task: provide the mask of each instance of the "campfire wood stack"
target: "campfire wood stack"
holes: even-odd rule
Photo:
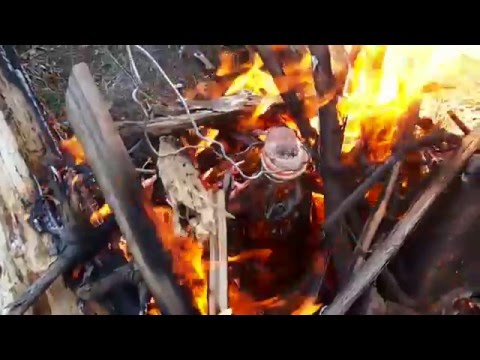
[[[480,145],[480,136],[466,127],[459,119],[454,119],[467,135],[454,155],[446,159],[439,173],[383,241],[366,260],[357,257],[345,232],[345,222],[353,206],[363,199],[370,188],[392,170],[390,182],[380,206],[363,228],[361,240],[363,253],[369,251],[375,235],[382,220],[400,169],[400,162],[407,153],[450,139],[445,132],[433,133],[416,142],[407,137],[398,146],[394,154],[369,176],[349,196],[336,173],[342,166],[340,159],[343,135],[336,108],[336,97],[339,80],[332,70],[331,51],[328,45],[308,45],[315,62],[314,71],[315,86],[318,96],[328,100],[319,110],[320,136],[316,135],[302,111],[302,104],[293,92],[282,94],[277,100],[284,103],[294,117],[304,139],[313,139],[312,156],[324,182],[326,218],[322,228],[338,277],[339,291],[333,303],[326,308],[325,314],[344,314],[371,285],[398,251],[407,237]],[[134,263],[127,264],[92,286],[84,286],[77,290],[78,298],[91,299],[99,297],[120,283],[128,281],[138,284],[144,281],[164,314],[192,314],[197,313],[173,272],[171,258],[162,245],[159,235],[142,202],[140,181],[121,137],[142,134],[144,130],[141,124],[127,121],[114,123],[86,65],[78,64],[73,67],[67,97],[69,121],[85,150],[87,160],[90,165],[133,255]],[[8,123],[0,111],[0,135],[2,143],[9,144],[8,149],[0,150],[0,170],[9,175],[0,182],[0,199],[3,203],[0,214],[0,285],[9,288],[0,294],[0,308],[13,300],[18,300],[10,313],[24,313],[31,304],[37,303],[44,290],[49,297],[47,310],[38,311],[56,313],[78,313],[75,296],[58,281],[51,285],[72,263],[63,266],[61,261],[48,269],[54,258],[45,254],[49,239],[36,233],[27,222],[28,203],[37,186],[32,179],[44,166],[41,160],[48,151],[34,112],[19,89],[0,71],[0,92],[5,100],[12,123]],[[212,227],[207,226],[210,244],[209,314],[228,313],[228,284],[227,229],[224,191],[218,191],[214,194],[202,192],[202,196],[210,200]],[[193,118],[198,124],[207,126],[237,119],[240,114],[250,113],[261,99],[247,94],[240,94],[211,101],[189,101]],[[172,106],[170,113],[147,123],[146,132],[157,137],[192,128],[191,118]],[[265,45],[255,46],[272,76],[283,76],[282,68],[270,47]],[[180,174],[167,171],[173,168],[166,159],[159,158],[157,166],[164,185]],[[41,281],[34,284],[24,296],[19,295],[31,281],[42,272],[46,272]],[[312,296],[317,296],[322,279],[315,277]],[[190,189],[202,186],[193,183],[186,186]],[[194,208],[200,214],[202,209]],[[27,127],[36,131],[26,131]]]

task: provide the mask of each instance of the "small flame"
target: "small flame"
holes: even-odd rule
[[[280,93],[272,77],[269,73],[262,70],[263,62],[258,54],[255,54],[252,67],[245,73],[238,76],[229,87],[225,93],[226,96],[233,95],[243,91],[247,91],[260,96],[265,95],[278,96]]]
[[[204,140],[202,139],[198,145],[197,149],[195,153],[195,156],[197,156],[202,152],[209,146],[210,146],[213,140],[215,140],[218,135],[219,131],[220,130],[209,128],[207,130],[207,134],[204,136],[209,140]]]
[[[109,205],[106,203],[103,205],[97,210],[91,214],[90,219],[90,223],[95,226],[98,226],[102,224],[108,216],[112,214],[113,212]]]
[[[82,146],[76,137],[76,135],[68,139],[60,141],[60,149],[65,152],[69,154],[73,157],[74,160],[76,165],[81,165],[85,163],[85,155],[84,150]]]

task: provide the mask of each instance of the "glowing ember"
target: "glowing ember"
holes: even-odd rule
[[[324,198],[323,194],[316,193],[312,192],[312,198],[314,206],[314,209],[317,221],[318,221],[323,224],[325,217],[325,209]]]

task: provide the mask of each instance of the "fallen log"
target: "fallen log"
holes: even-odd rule
[[[333,302],[323,313],[325,315],[340,315],[346,313],[351,306],[378,276],[385,267],[402,246],[405,240],[433,204],[469,159],[479,147],[480,143],[480,135],[476,133],[472,133],[464,138],[462,146],[453,157],[445,162],[437,175],[432,181],[431,185],[424,191],[407,212],[392,230],[385,240],[375,251],[362,267],[354,274],[352,278],[342,291],[337,295]]]
[[[2,175],[0,180],[0,267],[2,275],[0,279],[0,312],[4,313],[7,305],[14,301],[43,273],[56,258],[48,253],[52,243],[50,235],[37,233],[28,222],[30,206],[33,202],[37,187],[32,177],[41,177],[45,170],[43,161],[48,153],[48,145],[37,118],[38,114],[31,101],[22,90],[20,80],[12,81],[12,71],[18,73],[11,64],[7,63],[2,53],[0,60],[0,94],[4,101],[5,118],[0,109],[0,171]],[[77,307],[75,295],[66,288],[61,278],[53,283],[30,313],[41,314],[81,314]]]
[[[87,162],[91,167],[108,203],[114,211],[115,217],[138,267],[153,296],[164,314],[175,314],[184,315],[194,313],[193,305],[186,297],[173,273],[171,259],[164,249],[153,222],[149,217],[145,206],[142,202],[142,189],[133,164],[123,143],[105,104],[89,70],[85,63],[80,63],[73,67],[69,82],[66,98],[68,117],[74,131],[84,148]]]

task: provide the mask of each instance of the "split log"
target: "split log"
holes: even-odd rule
[[[190,314],[194,312],[193,306],[186,298],[172,270],[172,264],[170,256],[164,249],[154,224],[148,216],[147,210],[142,202],[142,189],[133,164],[110,115],[107,106],[102,97],[86,64],[81,62],[73,67],[69,82],[66,98],[68,117],[76,135],[84,147],[87,161],[91,167],[108,203],[112,207],[117,221],[142,275],[157,303],[164,314]]]
[[[0,93],[5,102],[5,114],[0,112],[0,171],[2,175],[0,181],[0,247],[0,311],[4,313],[6,305],[17,299],[49,266],[56,259],[47,251],[52,244],[51,236],[38,234],[28,223],[29,207],[33,202],[36,186],[31,176],[41,177],[45,170],[42,162],[49,150],[44,134],[37,121],[38,114],[32,103],[21,89],[21,82],[12,80],[12,64],[6,63],[2,53],[0,61]],[[30,313],[43,314],[73,314],[80,315],[74,294],[64,286],[61,278],[53,283]]]
[[[409,210],[396,225],[392,230],[387,238],[375,251],[372,255],[353,277],[343,290],[339,293],[333,302],[326,310],[323,314],[328,315],[339,315],[344,314],[359,297],[379,275],[384,268],[399,250],[407,237],[409,235],[439,196],[446,188],[465,164],[466,162],[480,146],[480,135],[476,133],[472,133],[464,138],[462,146],[455,155],[444,164],[440,170],[439,174],[435,177],[429,187],[420,196],[414,203]]]
[[[194,235],[198,241],[208,241],[210,250],[210,261],[211,265],[209,277],[209,314],[213,315],[226,310],[228,306],[228,282],[227,273],[228,269],[227,248],[227,236],[226,217],[233,217],[225,210],[225,194],[222,190],[214,193],[205,189],[200,181],[198,172],[187,158],[178,152],[178,148],[172,143],[173,139],[160,139],[159,154],[175,154],[168,156],[160,156],[157,162],[157,166],[162,183],[172,205],[174,216],[174,230],[177,235],[182,236],[188,235],[180,224],[180,209],[184,208],[190,215],[188,220]]]

